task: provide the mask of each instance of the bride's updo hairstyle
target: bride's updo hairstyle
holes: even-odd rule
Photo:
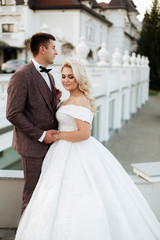
[[[86,69],[82,61],[79,59],[75,57],[68,57],[65,61],[61,69],[61,73],[62,72],[63,68],[68,67],[72,69],[73,73],[74,76],[76,80],[79,85],[79,88],[84,94],[89,101],[90,103],[92,112],[95,113],[95,101],[91,96],[91,86],[88,78]]]

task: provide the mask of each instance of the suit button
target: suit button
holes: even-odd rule
[[[52,120],[52,125],[54,122],[54,120]]]

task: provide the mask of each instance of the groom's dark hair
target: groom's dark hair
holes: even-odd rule
[[[50,38],[51,39],[55,41],[56,39],[53,35],[46,33],[45,33],[40,32],[35,34],[31,37],[30,42],[30,48],[33,55],[34,56],[36,56],[38,54],[40,46],[43,46],[47,48],[49,43]]]

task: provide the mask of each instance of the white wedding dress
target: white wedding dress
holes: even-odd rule
[[[62,140],[53,143],[48,151],[43,163],[41,176],[30,201],[20,221],[15,239],[18,240],[160,240],[160,225],[143,196],[122,167],[112,154],[99,142],[95,138],[91,137],[87,140],[74,143]],[[57,118],[59,122],[59,131],[73,131],[77,129],[75,118],[91,123],[93,117],[90,110],[80,106],[71,105],[61,106],[57,113]]]

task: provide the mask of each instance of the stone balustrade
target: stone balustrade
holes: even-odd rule
[[[6,118],[6,110],[7,96],[7,92],[8,82],[11,76],[11,74],[0,74],[0,152],[10,147],[11,147],[12,141],[12,128],[10,123]]]
[[[7,92],[8,82],[11,76],[11,74],[1,74],[0,77],[0,128],[3,128],[9,126],[10,124],[6,119],[5,117],[6,113],[6,108],[7,96]]]
[[[99,61],[97,63],[98,66],[106,66],[119,67],[123,66],[124,67],[148,67],[149,62],[148,57],[142,56],[139,53],[136,57],[136,53],[134,51],[130,57],[128,50],[125,50],[123,55],[122,56],[118,47],[114,49],[114,54],[113,52],[112,56],[109,56],[107,48],[105,43],[102,43],[100,48],[98,52]],[[76,55],[83,60],[85,64],[88,64],[87,56],[89,52],[89,47],[86,43],[85,38],[82,36],[80,39],[79,43],[76,48]]]
[[[134,52],[130,57],[127,49],[122,57],[119,50],[120,49],[116,48],[111,59],[108,55],[108,52],[104,43],[101,46],[101,48],[98,52],[99,61],[96,63],[89,63],[87,56],[89,49],[83,37],[81,37],[80,42],[76,49],[77,56],[81,58],[86,66],[88,74],[92,87],[92,94],[96,101],[97,112],[94,119],[92,129],[92,135],[103,143],[107,142],[112,134],[123,126],[124,123],[130,119],[132,115],[136,113],[145,103],[148,99],[149,75],[148,59],[144,56],[136,55]],[[13,127],[6,118],[6,113],[7,91],[8,82],[12,74],[0,74],[0,152],[10,149],[12,144]],[[52,72],[51,72],[55,78],[56,86],[61,89],[63,93],[62,100],[68,97],[68,92],[63,87],[61,83],[61,72],[60,74],[61,64],[54,64]],[[13,163],[5,160],[6,165],[2,164],[1,166],[6,167]],[[15,162],[14,158],[13,165]]]
[[[120,129],[125,121],[129,120],[132,115],[148,100],[149,74],[148,58],[132,53],[131,57],[126,49],[122,57],[118,48],[116,48],[110,60],[109,59],[108,52],[104,43],[102,45],[98,53],[99,61],[94,64],[88,63],[87,56],[89,49],[86,44],[84,38],[82,37],[79,44],[76,49],[77,56],[81,58],[86,66],[88,74],[92,87],[92,93],[96,100],[97,109],[98,109],[93,125],[93,129],[92,133],[96,138],[102,142],[108,141],[112,131]],[[8,133],[1,130],[11,125],[5,118],[6,113],[7,89],[8,82],[12,74],[0,74],[0,152],[11,146],[12,131]],[[55,64],[51,73],[54,75],[57,87],[59,87],[63,92],[62,100],[66,98],[68,93],[64,89],[61,84],[60,64]]]

